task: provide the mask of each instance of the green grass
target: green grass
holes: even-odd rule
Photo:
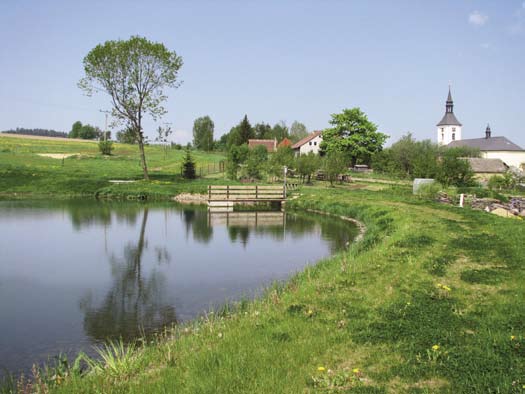
[[[146,155],[151,178],[149,182],[143,181],[137,145],[114,144],[115,150],[111,156],[104,156],[99,153],[97,143],[90,142],[42,140],[8,137],[0,137],[0,196],[8,197],[91,196],[97,195],[116,198],[146,196],[153,198],[167,198],[183,191],[204,192],[208,183],[225,183],[221,174],[217,174],[199,182],[187,182],[180,177],[184,151],[172,149],[165,150],[159,146],[146,146]],[[195,152],[193,156],[197,166],[197,175],[219,170],[219,162],[224,160],[224,155],[217,153]],[[64,160],[38,156],[50,153],[77,154]],[[126,184],[113,184],[109,180],[134,180],[138,182]]]

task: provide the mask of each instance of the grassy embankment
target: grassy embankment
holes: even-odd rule
[[[151,179],[148,183],[143,181],[137,146],[122,144],[114,144],[115,150],[111,156],[104,156],[99,153],[97,142],[89,142],[7,137],[0,137],[0,197],[16,198],[41,197],[82,197],[98,195],[114,198],[144,196],[151,198],[168,198],[183,191],[188,192],[205,192],[207,184],[217,182],[225,184],[221,174],[209,175],[206,180],[186,181],[180,177],[180,170],[185,152],[181,150],[168,149],[166,152],[162,146],[146,146],[146,153]],[[219,170],[219,162],[224,160],[224,155],[217,153],[193,152],[193,157],[196,162],[198,172],[205,174]],[[63,160],[54,158],[41,156],[38,154],[76,154]],[[134,180],[137,182],[122,184],[113,184],[109,180]]]
[[[303,188],[301,197],[288,203],[290,208],[319,210],[359,218],[369,228],[364,240],[351,246],[349,250],[322,261],[293,278],[283,287],[270,289],[265,297],[257,301],[240,303],[235,311],[214,314],[166,333],[164,337],[108,364],[98,372],[81,377],[73,375],[51,388],[50,393],[301,393],[310,392],[395,393],[525,393],[525,248],[523,223],[473,211],[418,201],[402,189],[372,191],[347,187],[332,188]]]

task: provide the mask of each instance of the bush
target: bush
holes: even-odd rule
[[[113,142],[111,141],[100,141],[98,145],[99,147],[100,152],[104,155],[111,155],[111,151],[113,150]]]

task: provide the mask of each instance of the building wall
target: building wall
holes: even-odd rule
[[[462,126],[438,126],[437,131],[437,140],[439,145],[447,145],[451,142],[455,140],[462,140]],[[454,133],[454,138],[452,138]]]
[[[305,144],[300,147],[299,152],[300,155],[307,154],[311,152],[315,153],[313,154],[318,154],[319,152],[319,146],[322,141],[322,137],[323,136],[319,135],[314,138]]]
[[[486,158],[490,158],[499,159],[509,166],[513,166],[519,168],[524,168],[521,166],[525,166],[525,151],[482,151],[482,157]]]

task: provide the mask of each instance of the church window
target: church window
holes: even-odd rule
[[[456,130],[455,126],[454,128],[453,126],[452,131],[455,132]]]
[[[309,143],[310,147],[312,144],[311,140]]]
[[[456,140],[455,139],[455,133],[452,133],[452,141]]]
[[[444,134],[442,131],[441,136],[442,141],[444,141]]]

